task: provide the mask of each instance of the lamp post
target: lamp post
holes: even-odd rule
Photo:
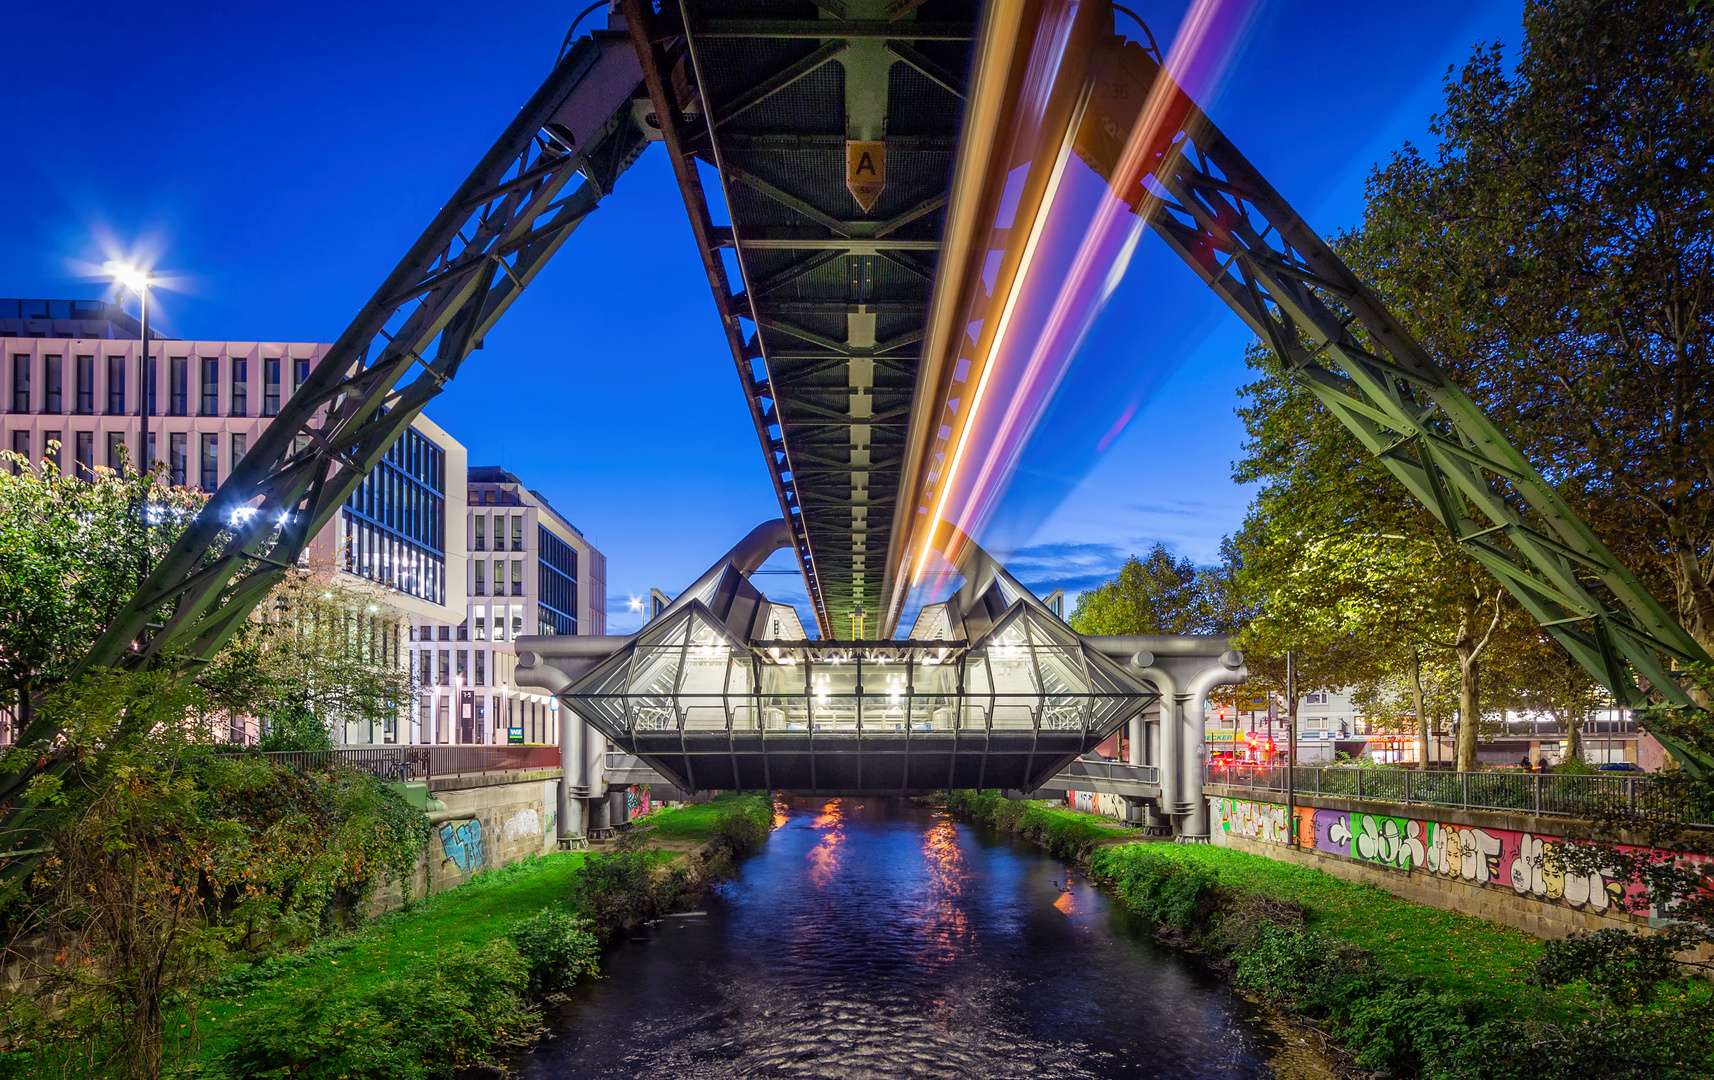
[[[146,474],[152,467],[152,455],[149,450],[149,409],[150,371],[149,312],[150,288],[154,279],[151,271],[128,264],[109,263],[106,268],[116,281],[133,291],[140,298],[141,314],[141,371],[138,383],[138,412],[140,419],[139,469]]]

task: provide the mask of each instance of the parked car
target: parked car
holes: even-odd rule
[[[1597,771],[1604,772],[1613,772],[1640,773],[1644,771],[1637,763],[1628,762],[1609,762],[1597,766]]]

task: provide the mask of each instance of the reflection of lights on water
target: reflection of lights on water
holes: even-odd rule
[[[783,826],[789,820],[789,814],[786,802],[783,796],[776,796],[773,803],[773,815],[772,828],[777,829]]]
[[[812,828],[822,832],[820,842],[807,854],[810,863],[809,880],[818,888],[824,888],[831,882],[840,865],[841,857],[840,847],[844,841],[843,824],[843,809],[839,800],[835,799],[825,804],[820,815],[812,821]]]
[[[1067,915],[1074,914],[1076,907],[1073,893],[1068,889],[1060,894],[1053,905],[1056,909]]]
[[[929,893],[921,932],[931,947],[931,960],[936,965],[949,962],[969,946],[972,934],[969,916],[960,904],[969,875],[962,851],[958,848],[958,829],[949,817],[941,816],[934,826],[923,834],[922,846],[928,878]]]

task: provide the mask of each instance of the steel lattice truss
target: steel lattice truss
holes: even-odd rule
[[[754,0],[670,0],[657,6],[625,0],[624,8],[744,392],[823,635],[861,637],[878,629],[885,548],[893,520],[929,295],[935,273],[977,11],[974,0],[825,0],[784,4]],[[866,212],[845,185],[847,139],[885,139],[885,188]],[[731,224],[716,224],[723,205]]]
[[[1094,78],[1130,85],[1129,96],[1097,92],[1079,130],[1077,150],[1237,314],[1282,357],[1290,374],[1308,388],[1432,513],[1466,551],[1497,578],[1532,616],[1627,708],[1647,703],[1632,670],[1673,704],[1692,704],[1668,665],[1708,659],[1703,650],[1570,509],[1558,493],[1435,363],[1396,319],[1137,44],[1112,39],[1099,58]],[[1157,115],[1169,118],[1144,153],[1140,175],[1114,177],[1123,146],[1111,133],[1128,133],[1158,78]]]
[[[194,662],[212,656],[278,580],[294,566],[310,541],[432,398],[455,376],[465,358],[647,144],[648,134],[632,116],[641,75],[627,35],[602,31],[573,46],[275,419],[84,659],[82,667],[147,664],[166,656]]]

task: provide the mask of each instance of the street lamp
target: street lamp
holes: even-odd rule
[[[141,418],[139,463],[140,471],[147,473],[152,466],[152,455],[149,448],[149,392],[151,388],[149,376],[149,299],[153,276],[151,271],[129,264],[110,262],[105,267],[116,282],[130,289],[139,297],[141,308],[141,337],[142,341],[141,372],[138,382],[138,413]]]

